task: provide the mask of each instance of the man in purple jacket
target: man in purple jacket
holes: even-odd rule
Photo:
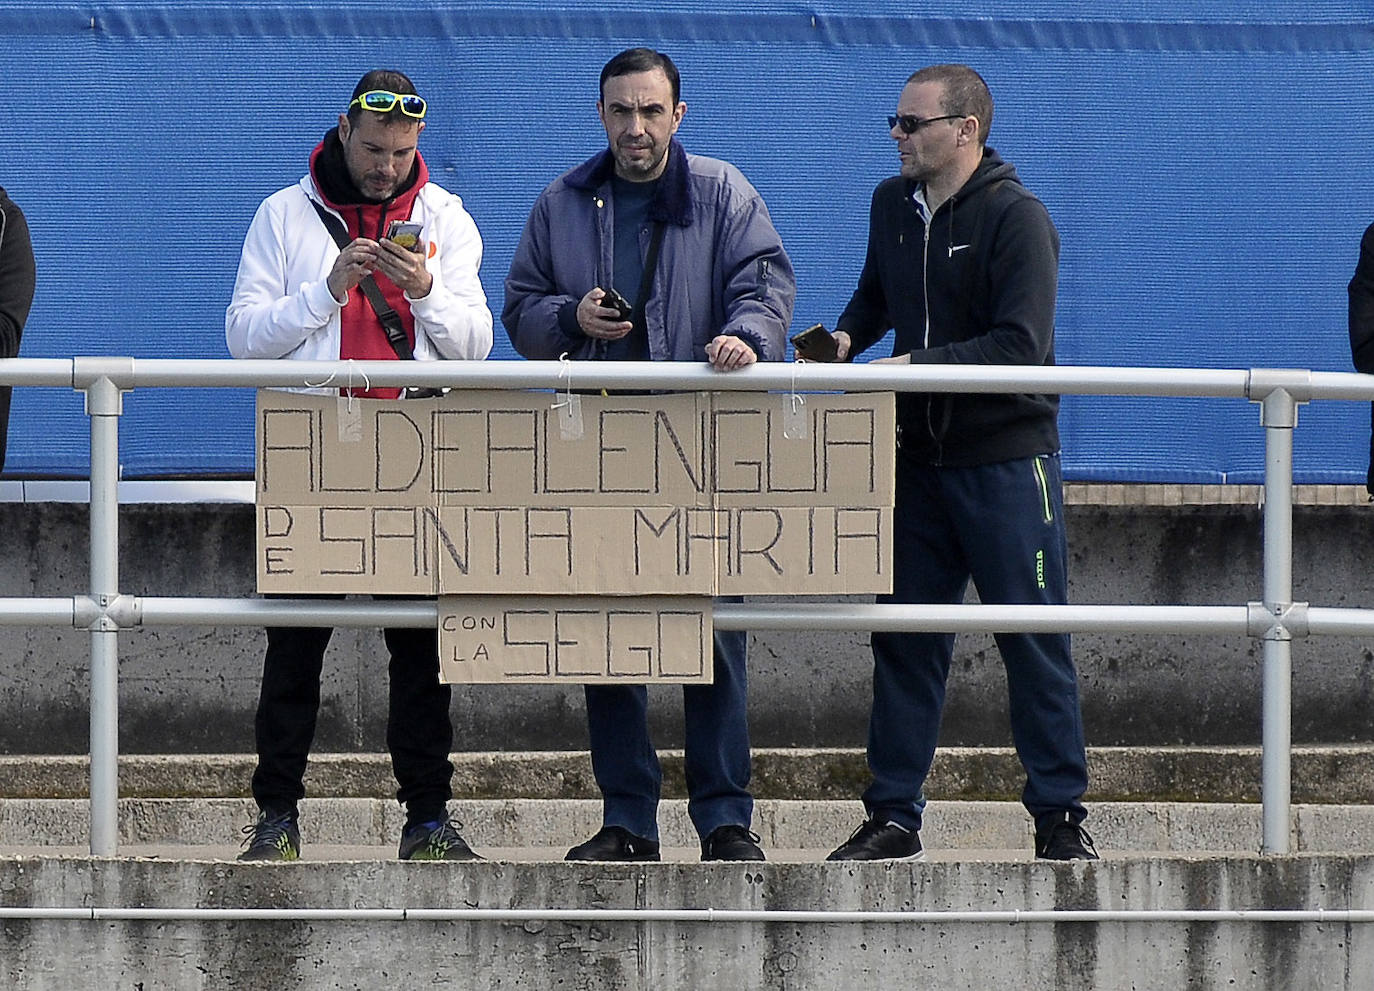
[[[678,71],[667,55],[638,47],[616,55],[602,70],[598,110],[610,147],[552,182],[535,202],[507,278],[503,322],[517,351],[531,359],[708,361],[723,372],[782,357],[796,289],[791,265],[761,197],[737,169],[723,161],[687,154],[674,137],[685,112]],[[702,839],[702,860],[761,860],[765,857],[749,827],[753,811],[746,705],[746,635],[735,631],[714,634],[714,684],[684,687],[686,773],[691,820]],[[660,859],[656,811],[662,775],[648,732],[646,689],[642,686],[587,686],[586,699],[593,770],[603,795],[603,829],[568,852],[568,860],[635,861]]]

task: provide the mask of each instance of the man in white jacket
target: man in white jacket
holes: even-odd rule
[[[308,175],[262,202],[246,236],[233,294],[226,312],[226,340],[234,357],[314,360],[484,359],[492,346],[492,319],[478,275],[483,246],[476,226],[458,197],[432,183],[417,148],[427,106],[403,72],[374,69],[358,82],[348,109],[311,154]],[[452,731],[449,686],[439,684],[436,630],[394,627],[383,632],[389,655],[390,706],[386,739],[407,817],[398,848],[400,859],[475,859],[449,815]],[[295,860],[301,851],[296,804],[304,795],[303,778],[319,706],[322,663],[331,628],[268,628],[263,680],[255,724],[258,763],[251,786],[259,810],[240,860]],[[402,390],[358,383],[342,391],[364,398],[397,398]],[[406,237],[391,230],[397,220],[419,226]]]

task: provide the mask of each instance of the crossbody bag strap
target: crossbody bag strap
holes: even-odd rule
[[[631,321],[637,331],[647,334],[647,326],[645,314],[648,299],[654,279],[657,261],[664,235],[666,224],[662,220],[655,223],[646,257],[633,311],[631,315]]]
[[[376,314],[394,351],[401,360],[411,360],[413,356],[412,348],[400,317],[386,300],[374,278],[369,274],[360,281],[359,286]],[[341,220],[327,210],[316,200],[309,198],[310,202],[334,240],[342,251],[351,241]]]

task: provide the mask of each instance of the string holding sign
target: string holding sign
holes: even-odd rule
[[[796,389],[796,369],[799,362],[793,363],[791,386],[789,393],[782,397],[783,431],[784,438],[802,440],[809,438],[809,422],[805,409],[805,399]]]
[[[355,359],[347,359],[348,373],[345,387],[341,391],[338,401],[337,414],[337,429],[339,443],[361,442],[363,433],[362,426],[361,409],[354,394],[355,374],[362,379],[364,392],[371,390],[370,380],[366,374],[355,368]],[[307,379],[305,383],[308,387],[316,389],[326,388],[336,379],[336,373],[332,372],[322,383],[312,383]]]
[[[571,389],[572,364],[566,351],[560,357],[559,380],[566,379],[565,391],[561,401],[553,404],[552,409],[558,412],[559,422],[560,438],[564,440],[580,440],[584,433],[580,395],[574,394]]]

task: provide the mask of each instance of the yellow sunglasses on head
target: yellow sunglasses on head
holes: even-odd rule
[[[403,115],[419,120],[425,117],[427,105],[424,99],[414,94],[400,94],[383,90],[373,90],[362,93],[351,101],[349,109],[356,105],[364,109],[380,113],[390,113],[398,104]]]

